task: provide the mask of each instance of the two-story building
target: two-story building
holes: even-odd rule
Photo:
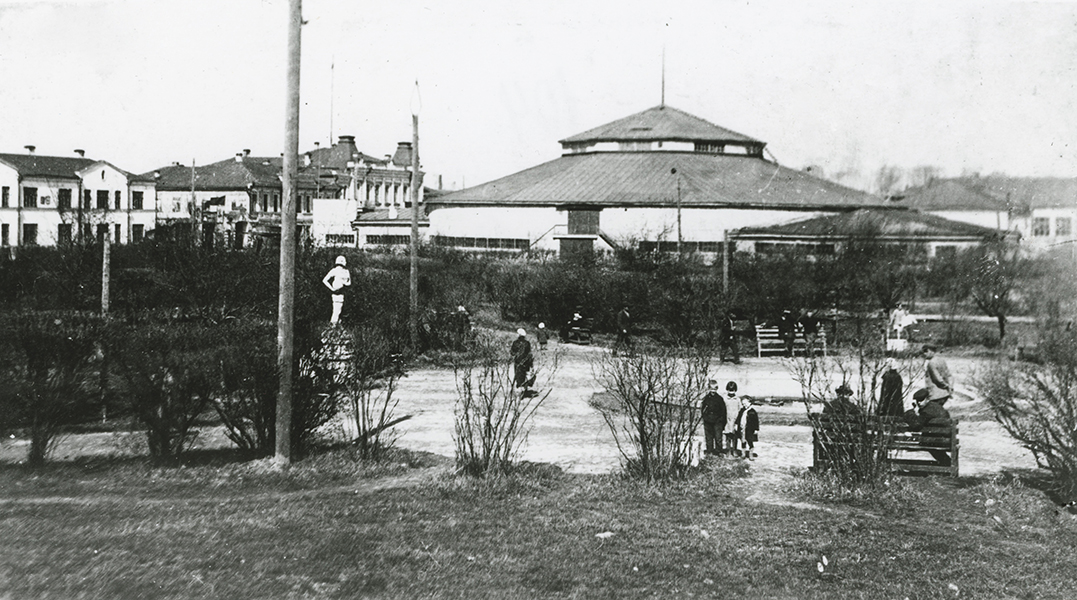
[[[108,235],[114,243],[138,242],[156,227],[156,197],[153,179],[132,174],[103,161],[85,158],[83,151],[77,149],[72,157],[37,155],[33,146],[27,146],[27,154],[0,154],[0,246],[10,247],[63,244],[81,240],[99,240]]]

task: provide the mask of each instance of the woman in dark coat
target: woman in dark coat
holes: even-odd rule
[[[896,369],[894,359],[887,359],[887,370],[882,377],[881,389],[877,412],[880,417],[901,417],[904,413],[903,390],[903,379]]]

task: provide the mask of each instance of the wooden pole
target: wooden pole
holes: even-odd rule
[[[722,253],[722,273],[723,293],[728,299],[729,287],[730,248],[729,250],[728,230],[723,230]]]
[[[418,290],[418,270],[419,204],[421,180],[419,174],[419,156],[418,115],[416,110],[412,116],[413,134],[411,159],[412,157],[411,188],[412,203],[410,249],[410,329],[411,345],[414,353],[419,354],[419,313]]]
[[[302,0],[289,0],[286,109],[285,114],[285,146],[283,160],[283,204],[281,209],[279,298],[278,313],[278,359],[279,385],[277,401],[275,437],[275,461],[279,464],[288,464],[291,460],[291,434],[294,350],[294,279],[296,242],[296,190],[299,124],[300,80],[300,49],[302,18]]]
[[[104,214],[105,224],[105,231],[102,242],[102,260],[103,258],[101,279],[102,283],[101,292],[101,313],[103,317],[107,317],[109,313],[110,296],[110,267],[111,245],[111,232],[108,230],[110,225],[107,219],[108,212],[106,210]]]

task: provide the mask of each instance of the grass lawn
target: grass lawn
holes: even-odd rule
[[[664,487],[649,487],[606,475],[566,474],[553,467],[533,467],[525,474],[485,482],[452,476],[448,458],[402,452],[392,464],[371,468],[356,464],[340,451],[301,461],[282,473],[261,462],[235,463],[220,459],[182,468],[158,469],[137,460],[68,463],[33,472],[17,466],[0,466],[0,598],[530,598],[755,597],[778,598],[1077,598],[1077,522],[1036,490],[996,479],[902,479],[875,501],[857,504],[827,504],[804,492],[810,486],[796,476],[768,495],[789,501],[763,503],[753,500],[752,466],[733,459],[713,459],[691,480]],[[824,555],[829,563],[821,574],[817,566]]]

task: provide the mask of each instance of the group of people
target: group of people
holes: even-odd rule
[[[726,383],[726,395],[724,399],[717,389],[717,380],[708,380],[708,389],[701,402],[701,413],[706,447],[704,453],[708,455],[717,455],[726,454],[742,457],[751,460],[755,458],[754,445],[758,438],[759,422],[758,413],[753,407],[748,396],[737,397],[738,386],[733,380]],[[727,417],[735,412],[736,416],[731,421]]]
[[[953,392],[953,381],[947,362],[937,354],[937,347],[932,344],[925,344],[922,348],[922,354],[925,360],[925,385],[913,394],[913,406],[906,411],[904,403],[904,382],[893,359],[887,359],[887,367],[882,376],[879,400],[875,411],[878,417],[900,418],[904,421],[909,431],[921,431],[938,427],[949,427],[953,422],[945,406]],[[835,392],[835,397],[827,402],[822,412],[824,417],[832,417],[858,415],[862,413],[861,407],[852,400],[853,390],[844,382]],[[951,458],[944,450],[928,450],[940,465],[949,466]],[[942,444],[946,441],[937,436],[923,435],[920,443],[926,447]]]
[[[819,333],[820,322],[811,309],[798,318],[789,310],[784,310],[777,323],[778,334],[785,347],[785,354],[788,358],[793,356],[798,331],[804,336],[807,348],[807,354],[811,355],[814,351],[815,343]]]

